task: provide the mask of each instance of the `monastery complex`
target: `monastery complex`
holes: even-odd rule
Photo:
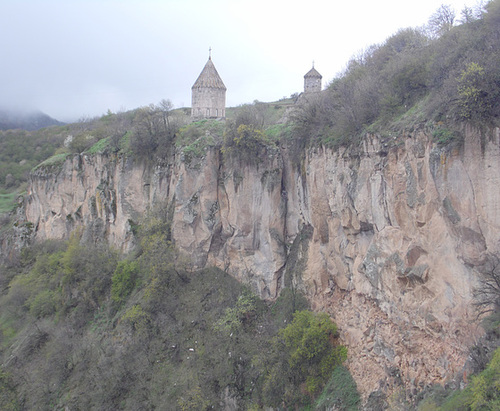
[[[211,53],[209,53],[209,58],[202,71],[192,87],[192,102],[191,119],[196,120],[205,119],[209,118],[214,119],[225,118],[226,88],[211,59]],[[315,69],[313,63],[313,68],[304,75],[304,93],[316,93],[321,91],[321,87],[322,75]]]

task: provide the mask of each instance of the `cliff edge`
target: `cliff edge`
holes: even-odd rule
[[[500,131],[497,127],[485,135],[468,126],[463,144],[445,147],[437,146],[424,130],[388,142],[369,135],[360,148],[334,150],[323,148],[309,149],[299,162],[284,148],[261,151],[258,161],[250,162],[236,156],[225,156],[216,148],[209,148],[201,158],[187,161],[178,151],[168,159],[150,160],[112,155],[73,155],[60,165],[37,168],[32,174],[25,204],[25,219],[33,224],[34,241],[55,238],[68,238],[73,230],[81,226],[87,238],[104,239],[126,253],[134,248],[134,227],[151,206],[173,207],[172,235],[177,247],[192,258],[196,267],[217,266],[249,285],[264,298],[274,299],[283,287],[297,287],[305,291],[315,309],[326,311],[335,319],[343,339],[349,348],[349,367],[365,397],[374,391],[415,393],[428,384],[445,382],[463,373],[469,347],[481,332],[471,305],[472,291],[489,256],[500,252]]]

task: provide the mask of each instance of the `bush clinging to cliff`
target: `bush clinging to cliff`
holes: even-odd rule
[[[491,360],[484,371],[471,377],[469,385],[464,390],[458,390],[448,393],[441,389],[420,403],[418,406],[419,411],[433,410],[448,411],[476,411],[483,410],[492,411],[500,409],[500,348],[497,348]]]
[[[315,314],[304,310],[295,313],[291,324],[280,331],[278,335],[273,341],[272,353],[270,357],[264,382],[263,390],[265,402],[271,406],[280,406],[283,402],[288,407],[304,406],[317,396],[336,367],[346,359],[347,353],[346,347],[334,343],[337,331],[336,326],[325,313]]]

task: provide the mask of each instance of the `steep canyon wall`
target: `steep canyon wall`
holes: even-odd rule
[[[172,234],[177,246],[193,258],[197,266],[216,265],[249,284],[265,298],[274,298],[286,284],[304,289],[315,309],[328,311],[335,320],[350,351],[349,366],[365,396],[378,388],[393,393],[399,390],[414,391],[428,383],[442,383],[461,371],[467,356],[467,347],[480,332],[471,306],[472,290],[477,283],[478,270],[489,254],[497,254],[500,247],[500,132],[497,128],[485,135],[466,128],[464,145],[453,148],[438,148],[424,132],[395,140],[391,146],[375,137],[366,137],[361,150],[311,148],[300,161],[283,149],[264,153],[255,162],[237,156],[227,159],[217,150],[208,150],[203,158],[185,162],[180,154],[170,161],[134,160],[126,157],[75,155],[59,167],[38,169],[33,173],[25,206],[26,219],[34,225],[34,239],[67,238],[76,227],[84,227],[84,235],[103,238],[126,252],[134,246],[133,227],[154,204],[173,207]]]

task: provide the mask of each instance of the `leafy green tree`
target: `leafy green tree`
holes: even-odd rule
[[[485,70],[482,66],[474,62],[467,64],[466,68],[462,71],[458,81],[458,91],[460,112],[460,116],[466,120],[482,120],[489,116],[492,107],[492,103],[488,92],[486,75]]]
[[[469,387],[471,394],[468,404],[472,411],[481,410],[496,410],[500,409],[500,348],[497,348],[487,368],[480,374],[473,377]]]
[[[303,374],[313,371],[315,377],[327,377],[338,363],[345,359],[346,352],[343,346],[334,350],[333,339],[337,334],[337,328],[326,313],[313,314],[311,311],[298,311],[294,316],[293,322],[279,333],[290,353],[290,358],[289,363],[291,368]]]
[[[282,401],[287,406],[306,405],[314,396],[319,393],[337,365],[341,364],[347,357],[347,348],[336,344],[337,328],[326,313],[320,313],[316,314],[306,309],[295,313],[291,324],[279,332],[278,337],[274,340],[271,358],[271,365],[268,370],[263,387],[264,397],[270,406],[279,406]]]

